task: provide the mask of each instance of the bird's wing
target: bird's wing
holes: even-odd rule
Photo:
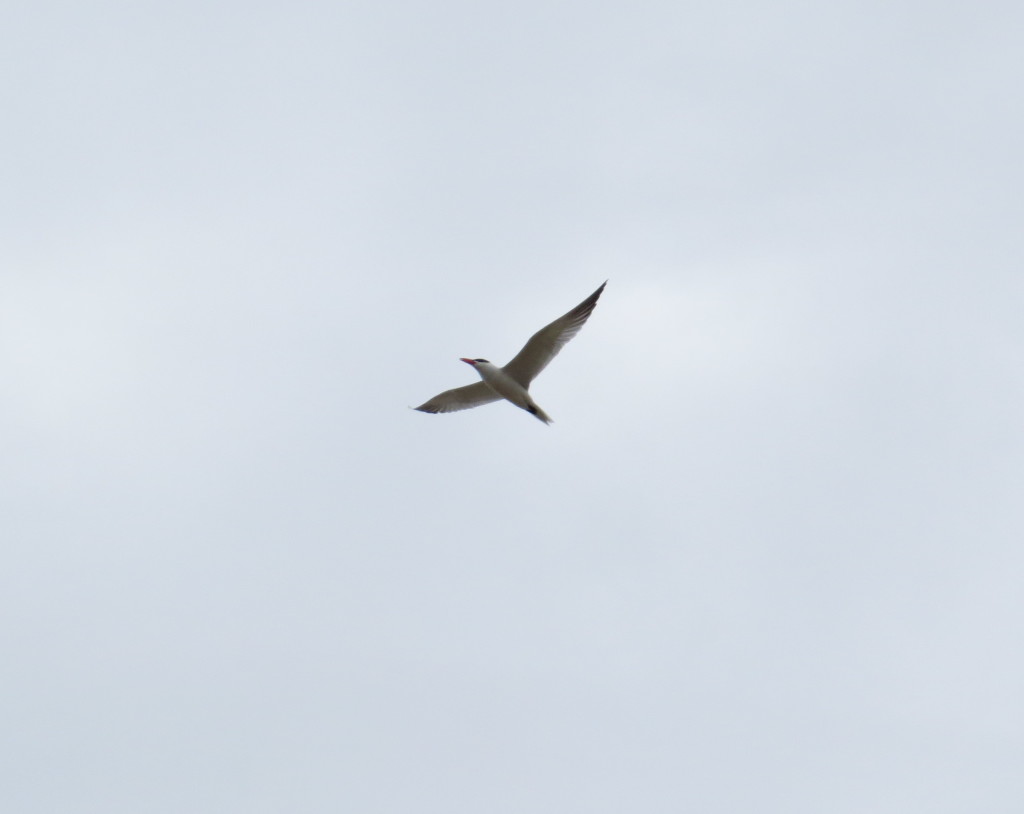
[[[528,387],[531,382],[581,329],[591,314],[606,284],[607,280],[592,294],[580,304],[533,335],[522,349],[502,370],[524,387]]]
[[[442,413],[453,412],[472,408],[500,400],[501,396],[483,381],[479,381],[472,384],[442,392],[414,409],[429,413]]]

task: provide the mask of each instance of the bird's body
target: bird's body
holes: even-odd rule
[[[590,316],[606,284],[605,282],[589,297],[569,312],[534,334],[518,354],[505,367],[499,367],[484,359],[460,359],[475,368],[481,377],[480,382],[443,392],[416,408],[420,411],[431,413],[452,412],[471,408],[503,399],[529,412],[547,425],[552,420],[534,401],[529,393],[530,383],[547,365],[568,341],[576,335]]]
[[[482,381],[502,398],[507,400],[516,406],[529,412],[545,423],[551,423],[551,419],[535,403],[529,394],[528,389],[518,382],[502,368],[498,367],[487,361],[462,359],[471,364],[481,377]]]

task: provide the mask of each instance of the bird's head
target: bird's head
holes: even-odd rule
[[[474,359],[464,358],[460,358],[460,360],[475,367],[479,364],[485,365],[489,365],[491,364],[488,360],[480,358]]]

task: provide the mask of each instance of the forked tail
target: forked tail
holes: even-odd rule
[[[530,403],[527,408],[528,411],[537,418],[546,424],[552,423],[552,419],[538,406],[536,404]]]

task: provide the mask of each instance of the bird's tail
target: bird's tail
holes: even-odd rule
[[[552,423],[552,419],[538,406],[536,404],[530,403],[527,408],[530,413],[543,422],[548,425]]]

